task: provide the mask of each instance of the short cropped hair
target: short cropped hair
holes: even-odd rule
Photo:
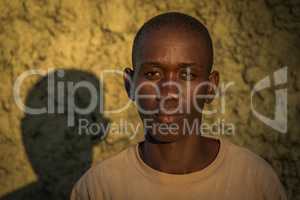
[[[200,34],[204,39],[208,48],[209,63],[208,70],[210,73],[213,63],[213,49],[212,40],[209,33],[207,29],[200,21],[193,17],[182,13],[176,12],[168,12],[156,16],[152,18],[145,23],[143,25],[138,31],[134,39],[132,50],[132,63],[134,68],[136,61],[137,52],[140,48],[139,44],[141,40],[145,34],[146,33],[151,30],[157,30],[161,29],[161,27],[165,26],[169,26],[182,27],[188,30],[194,31]]]

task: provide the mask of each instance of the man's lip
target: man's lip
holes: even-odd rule
[[[174,114],[158,113],[154,115],[159,116],[182,116],[183,114],[174,113]]]
[[[155,115],[158,120],[158,121],[168,123],[173,122],[177,120],[183,116],[183,114],[165,114],[159,113]]]

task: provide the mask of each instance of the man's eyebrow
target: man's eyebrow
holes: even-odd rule
[[[177,66],[182,69],[190,68],[191,67],[199,70],[199,67],[202,69],[204,67],[201,65],[199,66],[199,64],[195,62],[180,62],[182,63],[178,63]],[[145,68],[153,66],[154,67],[158,67],[160,68],[164,66],[166,64],[154,61],[147,61],[140,64],[140,65],[143,69],[145,66]]]
[[[180,68],[184,68],[196,66],[198,64],[194,62],[182,62],[184,63],[179,63]]]
[[[152,66],[161,67],[162,65],[162,63],[150,61],[146,61],[148,62],[144,62],[139,65],[142,67],[148,67]]]
[[[183,67],[189,67],[197,65],[197,63],[193,62],[181,62],[183,63],[179,63],[178,66],[185,68]],[[141,63],[141,66],[149,65],[153,65],[158,66],[164,65],[163,63],[152,61],[148,61],[150,62],[145,62]]]
[[[188,63],[184,62],[186,63],[180,63],[179,66],[180,69],[187,69],[191,68],[193,69],[201,72],[206,69],[204,66],[198,63],[192,62]]]
[[[149,61],[141,63],[141,65],[161,65],[161,63],[152,61]]]

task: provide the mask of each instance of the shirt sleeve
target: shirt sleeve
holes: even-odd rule
[[[70,200],[91,200],[91,199],[88,194],[88,190],[87,189],[86,184],[83,183],[84,181],[82,177],[75,185],[72,190]]]
[[[262,189],[263,195],[265,200],[287,200],[287,196],[285,190],[276,173],[270,165],[268,165],[263,171],[262,177],[264,177],[263,181],[262,179],[263,186],[262,184]]]
[[[96,169],[91,169],[86,172],[79,180],[74,186],[71,192],[70,199],[71,200],[102,200],[109,199],[109,197],[105,197],[104,194],[105,189],[104,188],[102,183],[103,179],[101,175],[101,168],[94,168]]]

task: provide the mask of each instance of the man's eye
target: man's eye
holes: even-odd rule
[[[180,74],[180,78],[183,80],[190,81],[190,80],[194,80],[196,78],[196,74],[189,72],[181,72]]]
[[[149,71],[151,72],[146,72],[145,75],[146,79],[151,80],[155,80],[160,79],[161,75],[161,73],[157,71]]]

